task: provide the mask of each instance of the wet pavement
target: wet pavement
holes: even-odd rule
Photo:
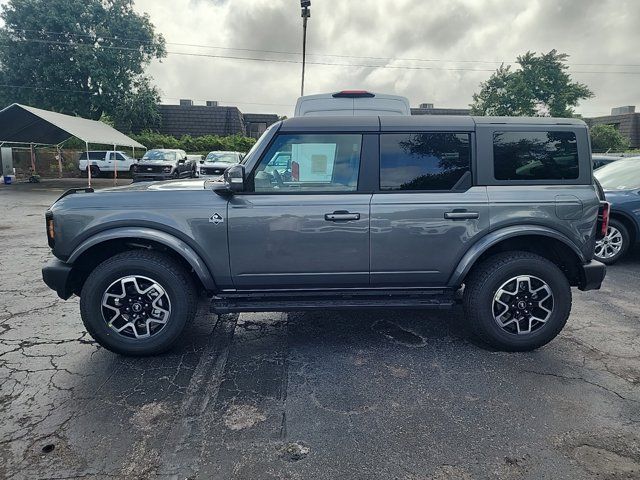
[[[195,323],[170,353],[154,358],[136,359],[117,356],[97,346],[82,328],[77,298],[63,302],[41,282],[40,267],[50,256],[44,233],[44,210],[72,181],[0,187],[0,478],[114,478],[469,479],[640,479],[640,251],[611,268],[602,291],[574,293],[574,308],[566,328],[554,342],[536,352],[511,354],[484,350],[467,339],[460,308],[449,312],[358,312],[270,313],[212,316],[203,301]]]

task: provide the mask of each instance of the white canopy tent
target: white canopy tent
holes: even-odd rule
[[[29,144],[33,153],[33,146],[42,145],[56,146],[59,150],[62,144],[74,136],[85,142],[88,159],[89,144],[113,145],[114,152],[117,146],[146,149],[146,147],[138,142],[108,125],[102,122],[67,115],[15,103],[0,111],[0,144],[8,143]],[[91,169],[88,167],[88,183],[91,187]],[[114,183],[117,178],[117,166],[114,172]],[[32,152],[32,165],[35,170],[35,165]]]

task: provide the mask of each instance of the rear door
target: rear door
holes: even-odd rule
[[[380,136],[380,162],[378,191],[373,195],[371,207],[371,286],[444,286],[468,247],[489,230],[487,187],[473,186],[473,171],[472,166],[474,137],[472,131],[429,131],[425,132],[382,132]]]
[[[363,148],[364,136],[360,133],[332,133],[328,134],[298,133],[280,134],[276,136],[270,147],[247,177],[250,192],[233,195],[227,207],[231,275],[236,288],[323,288],[369,286],[369,205],[372,193],[363,193],[358,189],[361,160],[367,149]],[[370,140],[377,140],[376,135],[369,135]]]

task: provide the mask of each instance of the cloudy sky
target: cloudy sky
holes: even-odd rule
[[[595,92],[595,97],[582,103],[577,111],[586,116],[606,115],[613,106],[640,104],[640,0],[312,0],[312,16],[309,22],[306,94],[358,88],[407,96],[413,106],[426,101],[441,107],[467,107],[478,86],[502,62],[508,63],[527,50],[545,52],[555,48],[570,55],[570,71],[574,79],[587,84]],[[300,88],[301,24],[299,0],[136,0],[135,9],[149,14],[158,31],[166,37],[169,56],[149,66],[149,72],[162,92],[164,103],[177,103],[180,98],[192,98],[199,104],[208,99],[238,105],[244,112],[270,112],[291,115]]]

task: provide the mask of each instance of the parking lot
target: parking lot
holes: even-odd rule
[[[40,268],[50,256],[44,232],[44,211],[66,188],[83,184],[79,179],[0,187],[0,419],[0,478],[261,478],[510,479],[640,479],[640,252],[635,252],[610,269],[601,291],[574,293],[572,313],[566,328],[555,341],[535,352],[510,354],[485,350],[470,341],[462,325],[462,311],[397,311],[234,314],[215,317],[204,299],[195,323],[172,352],[158,357],[137,359],[117,356],[97,346],[83,329],[76,298],[63,302],[42,283]],[[111,180],[96,180],[97,186],[110,186]]]

